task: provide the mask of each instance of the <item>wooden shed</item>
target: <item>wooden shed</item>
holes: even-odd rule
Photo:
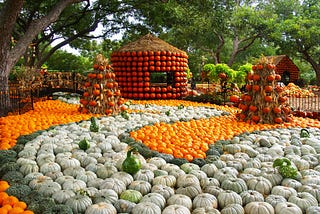
[[[276,56],[269,56],[266,58],[271,59],[272,59],[276,67],[275,70],[276,73],[281,75],[281,81],[286,85],[291,82],[296,82],[299,78],[299,69],[290,58],[286,55],[278,55]]]

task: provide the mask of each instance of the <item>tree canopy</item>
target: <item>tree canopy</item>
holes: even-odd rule
[[[179,48],[188,52],[189,56],[189,67],[195,73],[201,70],[204,58],[208,59],[209,63],[219,64],[224,63],[233,68],[245,64],[262,55],[269,55],[286,54],[297,59],[302,59],[309,63],[316,72],[318,85],[320,82],[319,37],[319,2],[315,0],[276,0],[272,1],[250,0],[225,1],[213,0],[188,1],[176,0],[154,0],[151,5],[149,0],[124,0],[120,1],[112,0],[68,0],[64,1],[54,0],[47,1],[25,0],[11,1],[7,0],[0,4],[0,21],[0,26],[4,33],[0,39],[1,49],[11,53],[5,57],[0,55],[0,62],[10,62],[5,64],[9,68],[0,68],[7,72],[23,54],[24,65],[38,67],[47,62],[52,55],[62,47],[68,44],[72,47],[77,48],[83,57],[92,57],[97,53],[102,52],[108,55],[111,51],[150,32]],[[119,41],[111,41],[111,37],[119,32],[123,33],[123,38]],[[100,35],[91,34],[99,26],[104,28]],[[104,42],[98,43],[92,39],[102,38]]]

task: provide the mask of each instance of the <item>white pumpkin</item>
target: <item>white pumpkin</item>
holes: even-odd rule
[[[55,180],[60,177],[63,176],[63,173],[59,171],[55,172],[49,172],[45,174],[45,176],[51,177],[53,180]]]
[[[192,174],[185,174],[183,175],[182,175],[178,177],[176,182],[176,186],[179,187],[192,184],[198,184],[199,186],[200,182],[197,176],[196,176]]]
[[[177,204],[173,204],[168,206],[162,211],[162,214],[189,214],[191,213],[189,209],[186,207],[182,205]]]
[[[274,214],[275,212],[273,206],[268,203],[264,202],[251,202],[247,204],[244,209],[246,214],[255,214],[259,213],[270,214]]]
[[[176,177],[172,175],[160,175],[162,176],[158,176],[153,179],[153,185],[155,185],[159,184],[171,187],[174,187],[176,184]]]
[[[202,207],[217,208],[218,206],[218,202],[216,197],[215,196],[208,193],[202,193],[198,195],[193,199],[192,205],[193,203],[193,209],[199,208]]]
[[[151,183],[155,176],[154,177],[154,172],[152,170],[146,169],[141,169],[136,173],[135,173],[133,177],[135,181],[136,180],[141,180],[146,181],[150,183]]]
[[[64,176],[59,177],[54,181],[60,184],[62,186],[64,182],[68,181],[69,180],[74,180],[74,177],[68,175],[64,175]]]
[[[143,196],[143,197],[140,202],[151,202],[157,205],[161,208],[161,210],[165,207],[166,203],[166,199],[161,194],[154,192],[153,193],[149,193]]]
[[[29,182],[29,186],[31,189],[35,189],[37,190],[43,185],[46,183],[51,182],[53,182],[52,178],[51,178],[47,176],[39,176],[35,178]]]
[[[257,177],[255,177],[248,180],[247,183],[248,189],[255,190],[259,192],[264,195],[268,195],[271,191],[272,190],[272,186],[271,182],[267,179],[261,176]]]
[[[192,208],[192,202],[191,198],[185,195],[176,193],[177,194],[172,195],[167,201],[167,205],[180,205],[185,207],[189,209],[187,210],[191,210]]]
[[[51,196],[55,201],[56,202],[60,204],[64,204],[67,200],[68,199],[76,195],[74,191],[70,190],[60,190],[52,194],[52,196]]]
[[[162,166],[166,164],[166,162],[163,158],[157,157],[153,157],[149,159],[148,162],[149,163],[156,165],[158,169],[159,167],[159,170]]]
[[[275,211],[276,213],[287,214],[293,214],[291,213],[298,214],[302,214],[302,210],[295,204],[290,202],[283,202],[281,203],[277,203],[275,206]]]
[[[251,202],[263,202],[264,200],[264,196],[260,193],[258,191],[252,190],[246,190],[248,191],[241,192],[240,195],[242,199],[243,205],[244,207],[247,204]]]
[[[116,209],[112,204],[104,202],[99,202],[101,203],[94,204],[90,206],[86,209],[85,214],[117,214],[117,210]]]
[[[220,192],[217,197],[218,202],[219,206],[219,207],[223,209],[225,207],[230,204],[237,204],[242,205],[242,200],[241,196],[236,193],[236,192],[230,190],[227,190]]]
[[[188,174],[189,173],[193,170],[200,170],[200,167],[197,165],[193,163],[189,163],[189,162],[187,163],[183,163],[185,164],[180,165],[180,169],[181,169],[186,173]]]
[[[117,168],[114,166],[110,164],[106,165],[107,164],[103,165],[99,165],[97,168],[96,173],[97,177],[104,179],[107,178],[111,177],[114,173],[118,172]]]
[[[135,206],[134,206],[132,210],[132,214],[161,214],[161,209],[155,204],[151,202],[143,202],[139,203]]]
[[[185,185],[184,185],[176,189],[176,193],[178,194],[182,194],[187,196],[191,198],[192,199],[194,199],[197,195],[202,193],[202,190],[200,185],[198,184],[187,184]]]
[[[20,167],[20,172],[21,172],[25,175],[35,172],[39,172],[39,167],[35,161],[32,162],[23,164]]]
[[[128,173],[121,171],[117,172],[116,172],[111,175],[111,178],[119,179],[120,180],[127,186],[133,182],[133,180],[134,180],[132,175]]]
[[[128,185],[128,189],[136,190],[140,192],[143,196],[144,195],[148,194],[151,190],[151,184],[149,182],[141,180],[136,180],[132,182]]]
[[[68,199],[67,199],[65,204],[70,207],[73,211],[75,213],[84,213],[87,209],[88,207],[92,205],[92,201],[90,197],[89,196],[78,194],[80,195],[76,195]]]
[[[60,191],[61,189],[61,185],[59,183],[55,182],[47,182],[45,183],[39,187],[38,192],[44,196],[46,197],[50,197],[56,192]]]
[[[49,154],[45,153],[47,154],[42,154],[34,155],[37,157],[36,160],[39,166],[41,166],[46,163],[51,163],[55,161],[55,155],[53,154]]]
[[[78,173],[84,173],[85,171],[85,169],[81,167],[70,167],[66,169],[63,171],[64,176],[65,175],[68,175],[74,177],[76,177]]]
[[[58,162],[63,170],[70,167],[80,167],[80,165],[81,165],[79,160],[75,158],[70,157],[68,158],[62,158],[58,161],[60,162],[56,161]]]
[[[88,182],[97,178],[97,176],[94,172],[88,171],[83,172],[85,173],[78,173],[76,177],[76,179],[84,181],[85,183],[89,183]]]
[[[94,203],[104,202],[114,204],[118,199],[118,193],[115,191],[111,189],[100,189],[94,194],[92,198]]]
[[[62,185],[62,189],[67,190],[71,190],[75,191],[75,192],[80,190],[86,188],[86,183],[84,181],[76,179],[72,179],[74,180],[69,180],[65,181]]]
[[[206,164],[201,167],[201,171],[205,172],[207,175],[207,177],[213,177],[216,171],[217,173],[218,169],[215,164],[211,164],[213,163],[209,164]]]
[[[101,183],[99,187],[99,189],[111,189],[115,191],[119,196],[125,189],[126,191],[126,184],[122,181],[118,179],[114,178],[108,178],[104,179]]]
[[[278,186],[274,186],[271,191],[271,194],[276,195],[280,195],[287,199],[287,201],[290,196],[295,196],[297,195],[297,191],[293,188],[292,187]]]
[[[158,193],[163,196],[166,200],[171,197],[171,196],[175,194],[174,189],[171,187],[165,185],[159,184],[157,185],[153,185],[151,189],[151,192],[154,193]]]

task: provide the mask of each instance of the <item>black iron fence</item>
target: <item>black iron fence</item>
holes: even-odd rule
[[[32,90],[22,89],[18,88],[20,87],[14,87],[10,86],[8,90],[0,90],[0,117],[9,115],[10,114],[21,114],[33,109],[33,97],[31,91]]]

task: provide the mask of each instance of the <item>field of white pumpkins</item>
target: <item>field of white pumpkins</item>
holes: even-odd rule
[[[311,119],[294,117],[293,122],[282,125],[267,126],[237,122],[234,113],[216,109],[213,105],[183,106],[152,104],[131,104],[129,108],[131,112],[114,116],[94,116],[80,119],[80,117],[73,118],[75,122],[63,122],[51,121],[52,126],[27,134],[20,134],[12,148],[0,150],[0,176],[2,182],[6,181],[10,186],[0,193],[1,213],[5,213],[7,202],[6,197],[13,196],[28,205],[19,213],[56,213],[113,214],[117,213],[148,214],[181,214],[232,213],[261,214],[282,213],[306,214],[320,213],[320,155],[320,122]],[[219,131],[219,137],[209,132],[205,140],[208,144],[203,158],[195,156],[192,160],[184,157],[175,157],[174,153],[166,154],[150,148],[132,134],[146,127],[162,124],[188,124],[194,121],[206,121],[214,118],[220,118],[221,124],[227,117],[231,125],[216,124],[209,129]],[[198,132],[197,129],[188,129],[186,125],[182,135],[191,135]],[[14,116],[0,119],[1,130],[8,126],[7,120]],[[225,134],[229,129],[238,130],[237,132]]]

